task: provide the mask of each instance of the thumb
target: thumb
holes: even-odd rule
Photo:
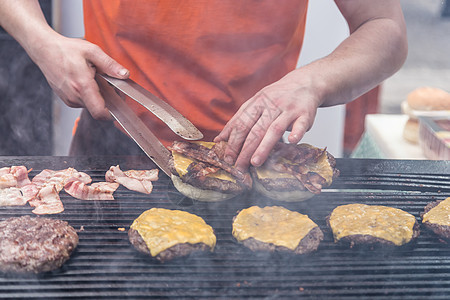
[[[89,52],[87,58],[96,68],[97,72],[109,75],[109,76],[121,79],[125,79],[129,77],[129,71],[124,67],[109,56],[98,47],[95,47],[94,51]]]

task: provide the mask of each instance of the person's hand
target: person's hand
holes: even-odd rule
[[[264,88],[243,104],[236,114],[231,118],[222,131],[215,139],[215,141],[228,141],[228,146],[224,156],[228,163],[234,163],[239,170],[246,170],[250,165],[259,166],[264,163],[273,147],[282,137],[286,130],[292,130],[287,139],[291,143],[298,143],[306,132],[310,129],[314,121],[317,109],[321,101],[319,96],[315,94],[313,86],[306,77],[301,76],[301,70],[295,70],[276,82]]]
[[[113,77],[124,79],[129,76],[129,72],[122,66],[106,54],[97,46],[84,40],[65,37],[55,33],[54,37],[48,42],[32,51],[31,55],[33,59],[39,66],[53,90],[69,107],[75,108],[86,107],[94,119],[111,119],[110,114],[100,93],[98,85],[94,78],[96,72],[106,74]]]

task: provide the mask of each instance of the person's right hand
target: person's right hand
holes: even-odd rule
[[[31,51],[30,55],[40,68],[54,92],[61,98],[64,103],[70,107],[75,108],[86,107],[93,118],[102,120],[111,119],[111,116],[100,93],[95,77],[96,72],[108,75],[117,78],[124,79],[129,76],[129,71],[122,66],[105,53],[100,47],[84,40],[64,37],[55,32],[54,37]]]

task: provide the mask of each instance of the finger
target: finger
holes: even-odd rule
[[[262,165],[266,160],[275,144],[279,142],[288,127],[292,121],[286,114],[280,114],[276,119],[269,123],[267,120],[262,121],[260,126],[253,129],[251,135],[255,137],[253,140],[249,140],[248,147],[245,144],[236,162],[237,168],[244,167],[250,164],[257,167]]]
[[[274,134],[274,130],[280,126],[283,127],[280,134],[281,137],[288,123],[287,118],[278,111],[269,110],[265,110],[258,121],[253,127],[248,135],[236,161],[236,167],[241,170],[246,170],[251,164],[257,166],[261,165],[265,160],[265,151],[263,151],[259,155],[256,149],[260,149],[262,142],[266,139]],[[273,143],[267,151],[267,156],[274,144]],[[274,142],[275,143],[279,140],[279,136]],[[284,124],[278,125],[281,121]]]
[[[121,79],[125,79],[129,77],[129,71],[124,67],[109,56],[104,52],[102,51],[100,47],[93,45],[87,53],[86,57],[88,61],[94,65],[97,71],[97,72],[106,74],[113,77]]]
[[[85,106],[88,110],[93,118],[99,120],[111,120],[112,118],[109,111],[106,107],[105,102],[101,94],[98,86],[96,81],[92,80],[86,87],[82,93],[81,96],[84,101]]]
[[[303,115],[296,119],[292,127],[292,130],[288,137],[288,142],[294,144],[296,144],[300,142],[306,132],[310,130],[313,124],[315,116],[315,114],[312,116]]]
[[[214,142],[224,141],[228,141],[230,138],[230,136],[235,129],[235,124],[242,121],[242,119],[240,116],[242,113],[246,108],[247,107],[249,102],[245,102],[240,108],[232,117],[227,123],[219,134],[214,138]]]
[[[247,109],[243,109],[242,112],[234,117],[233,121],[228,123],[231,128],[230,133],[227,140],[229,144],[225,150],[225,158],[227,162],[232,164],[236,159],[242,147],[250,132],[259,119],[262,113],[260,109],[256,107],[250,107]]]

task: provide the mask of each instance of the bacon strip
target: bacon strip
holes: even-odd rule
[[[31,183],[28,177],[28,172],[29,172],[25,166],[14,166],[10,167],[6,167],[0,168],[0,206],[14,206],[25,205],[28,199],[27,197],[23,196],[20,188],[27,185]]]
[[[25,166],[13,166],[11,167],[4,167],[0,169],[0,189],[2,189],[12,187],[17,187],[19,188],[26,185],[31,183],[31,182],[28,177],[28,172],[29,172]]]
[[[26,201],[25,197],[23,197],[21,192],[19,188],[15,187],[8,187],[10,188],[0,189],[0,206],[20,206],[25,205],[27,201]]]
[[[16,178],[17,183],[17,187],[20,188],[25,186],[29,184],[31,184],[31,182],[28,176],[28,174],[31,170],[32,169],[28,170],[27,169],[25,166],[12,166],[10,171],[12,175]]]
[[[217,143],[210,149],[202,145],[194,143],[183,141],[174,141],[172,145],[169,149],[195,159],[199,161],[204,162],[209,164],[220,168],[226,171],[232,175],[236,178],[246,186],[251,188],[252,184],[251,177],[249,173],[244,173],[239,170],[233,166],[224,161],[224,152],[226,146],[226,142],[221,142]]]
[[[59,196],[59,193],[68,182],[75,180],[88,184],[92,181],[91,177],[87,174],[83,172],[79,172],[73,168],[69,168],[57,171],[45,169],[33,178],[30,184],[22,187],[22,192],[32,207],[35,207],[34,213],[39,214],[52,214],[62,212],[64,208]]]
[[[118,187],[119,185],[118,183],[106,182],[100,182],[94,183],[89,186],[83,182],[79,181],[70,181],[64,186],[64,190],[70,195],[78,199],[85,200],[114,200],[113,193]]]
[[[17,186],[17,180],[14,176],[13,174],[9,173],[5,174],[0,176],[0,189],[4,189]]]
[[[281,143],[277,143],[273,149],[269,157],[265,163],[265,166],[276,171],[281,172],[289,173],[296,177],[303,185],[306,189],[315,194],[320,194],[322,187],[326,184],[326,180],[318,173],[310,171],[308,165],[317,163],[319,158],[326,152],[326,148],[324,149],[313,147],[304,146],[300,144],[298,145]]]
[[[151,194],[153,187],[152,181],[158,180],[159,169],[145,170],[129,170],[124,172],[120,169],[119,165],[116,166],[111,166],[109,170],[105,173],[105,178],[107,182],[115,182],[120,184],[127,188],[127,189],[135,191],[146,194]]]
[[[36,207],[32,212],[39,215],[48,214],[56,214],[64,211],[64,206],[60,199],[59,195],[59,191],[57,190],[55,185],[48,185],[40,189],[38,194],[36,198],[30,202],[30,205]]]
[[[159,177],[159,169],[152,169],[148,170],[130,170],[124,171],[124,173],[127,177],[134,178],[140,180],[157,181]]]

